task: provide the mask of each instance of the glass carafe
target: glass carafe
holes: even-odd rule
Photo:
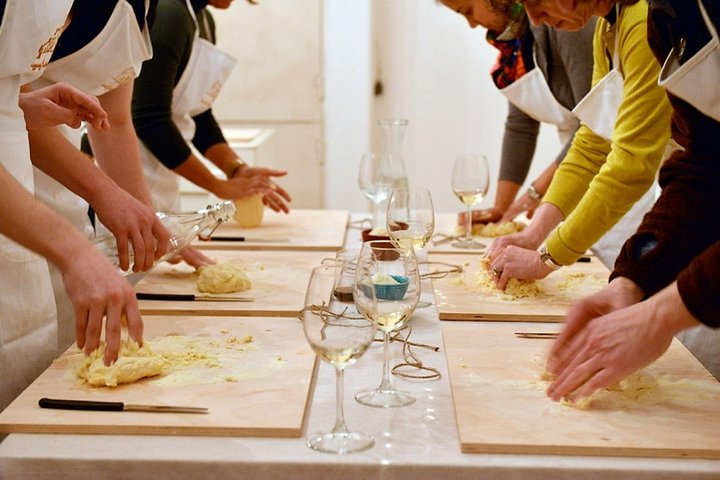
[[[387,163],[382,169],[382,176],[386,177],[386,184],[391,185],[391,189],[408,188],[408,179],[407,170],[405,166],[403,152],[403,144],[405,132],[409,120],[397,118],[389,118],[387,119],[379,119],[377,123],[381,131],[381,140],[382,152]],[[378,218],[378,224],[384,226],[388,200],[387,199],[377,206],[382,218]]]
[[[168,252],[157,261],[163,261],[172,257],[189,244],[197,237],[208,238],[211,234],[220,224],[228,221],[235,214],[235,208],[232,201],[223,201],[197,211],[191,212],[156,212],[157,217],[170,233],[170,243]],[[96,237],[94,244],[101,250],[118,269],[121,274],[126,275],[133,273],[132,270],[124,271],[120,269],[116,240],[113,234],[107,234]],[[130,266],[135,262],[131,244],[129,246],[129,256]]]

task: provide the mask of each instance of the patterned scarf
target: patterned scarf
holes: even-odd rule
[[[529,30],[527,17],[523,6],[519,3],[514,3],[508,12],[509,23],[503,32],[488,31],[485,39],[499,51],[497,62],[491,69],[491,75],[497,87],[501,90],[511,84],[533,68],[531,55],[528,62],[523,56],[523,39],[527,39],[529,46],[533,43],[527,37]]]

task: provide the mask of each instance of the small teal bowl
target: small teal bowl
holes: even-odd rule
[[[409,280],[407,276],[393,275],[389,275],[399,283],[397,284],[390,285],[378,284],[375,285],[375,290],[376,298],[382,300],[390,300],[395,301],[402,300],[408,290],[409,284]]]

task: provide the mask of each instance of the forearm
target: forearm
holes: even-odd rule
[[[224,172],[229,177],[235,172],[239,162],[241,161],[237,154],[230,147],[227,143],[221,142],[212,146],[204,152],[204,156]]]
[[[92,248],[91,244],[74,226],[43,203],[37,200],[12,177],[4,168],[0,165],[0,191],[4,192],[5,198],[0,204],[0,232],[29,249],[39,254],[55,264],[62,270],[66,269],[69,261],[73,258],[84,248]],[[52,231],[52,235],[47,234]]]
[[[713,328],[720,328],[720,286],[720,240],[715,243],[692,261],[688,268],[681,272],[676,283],[679,294],[682,298],[683,305],[701,322]]]
[[[506,180],[500,180],[497,185],[497,192],[495,197],[494,208],[503,213],[508,210],[508,209],[513,202],[520,188],[520,185],[514,182]]]
[[[195,184],[214,194],[220,198],[224,198],[224,193],[222,189],[223,180],[219,179],[195,156],[192,153],[187,159],[174,169],[175,172]]]
[[[558,165],[554,163],[549,164],[547,168],[532,182],[532,184],[537,192],[542,196],[547,192],[552,181],[554,174],[557,169]]]
[[[522,232],[537,246],[541,245],[552,231],[563,221],[563,215],[560,209],[554,205],[544,201],[537,209],[529,226]]]
[[[111,121],[112,128],[108,130],[100,130],[88,127],[88,135],[96,161],[102,170],[121,188],[146,205],[152,207],[152,202],[141,164],[137,137],[134,128],[130,111],[130,105],[132,94],[132,81],[103,95],[99,98],[102,106],[107,111]]]
[[[86,200],[90,205],[94,205],[108,192],[119,187],[106,175],[83,153],[72,145],[61,133],[57,128],[47,128],[28,132],[32,162],[38,168],[61,183],[70,190]]]

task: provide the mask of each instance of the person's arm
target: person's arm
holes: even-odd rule
[[[670,128],[670,107],[664,91],[657,84],[660,65],[654,61],[647,42],[646,5],[641,2],[625,8],[618,25],[617,39],[624,78],[623,97],[610,144],[597,136],[584,125],[579,129],[569,153],[558,169],[544,201],[555,205],[563,214],[565,221],[547,240],[548,249],[553,258],[561,265],[570,265],[591,246],[620,219],[651,185],[669,137]],[[607,69],[607,61],[601,39],[601,32],[596,35],[594,82],[598,80]]]
[[[103,255],[70,223],[34,197],[26,190],[0,165],[0,191],[4,192],[5,198],[0,204],[0,232],[29,249],[39,254],[58,266],[63,275],[63,282],[75,308],[77,344],[88,354],[98,347],[103,323],[105,321],[106,338],[105,364],[108,365],[117,358],[120,340],[121,317],[125,316],[131,337],[138,343],[142,343],[143,326],[133,289],[125,279],[118,275],[115,269]]]
[[[36,129],[28,132],[31,156],[33,164],[87,201],[93,208],[100,219],[116,236],[121,269],[125,270],[129,268],[128,245],[131,244],[134,252],[134,271],[148,270],[156,259],[163,255],[167,248],[167,243],[156,245],[156,238],[167,238],[167,234],[155,215],[154,211],[120,188],[106,175],[84,154],[70,143],[55,127],[43,129]]]

